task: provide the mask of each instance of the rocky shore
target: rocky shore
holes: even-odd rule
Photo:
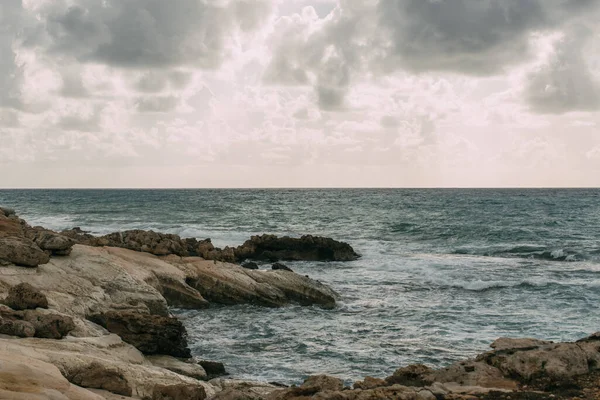
[[[59,233],[29,225],[11,210],[0,207],[0,362],[0,399],[164,399],[266,400],[303,399],[361,400],[366,399],[520,399],[567,398],[600,399],[600,333],[573,343],[554,343],[531,339],[499,339],[492,344],[492,351],[436,371],[422,365],[402,367],[386,378],[368,377],[348,388],[338,377],[312,376],[299,386],[285,387],[276,384],[241,381],[224,376],[223,364],[191,357],[184,325],[170,314],[169,308],[203,309],[215,304],[254,304],[258,306],[279,307],[293,303],[333,309],[338,296],[333,289],[306,276],[296,274],[279,261],[296,260],[349,261],[360,257],[350,245],[327,238],[308,236],[293,238],[266,235],[253,237],[238,247],[218,249],[209,240],[183,239],[177,236],[147,231],[127,231],[96,237],[77,228]]]

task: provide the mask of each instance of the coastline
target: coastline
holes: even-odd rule
[[[328,286],[286,270],[251,270],[231,263],[253,254],[246,245],[240,251],[210,248],[206,242],[190,242],[195,254],[188,247],[177,250],[182,239],[174,236],[139,231],[133,236],[116,234],[91,245],[81,244],[83,233],[61,234],[28,225],[9,210],[0,210],[0,297],[5,298],[26,282],[32,286],[20,294],[21,299],[46,298],[47,308],[41,303],[28,304],[25,308],[2,306],[1,368],[13,381],[0,382],[0,398],[50,398],[57,393],[68,399],[136,398],[163,399],[213,398],[218,399],[263,398],[267,399],[316,398],[466,398],[510,391],[527,394],[532,387],[541,396],[563,396],[563,387],[581,377],[593,376],[600,365],[600,341],[597,335],[577,343],[556,344],[531,340],[504,340],[494,343],[494,351],[440,370],[432,370],[422,366],[402,368],[386,379],[368,378],[345,390],[335,378],[311,378],[299,387],[281,388],[275,385],[218,378],[212,379],[202,365],[190,360],[183,325],[169,314],[169,307],[200,309],[213,304],[254,304],[271,307],[295,303],[334,308],[336,293]],[[544,381],[559,382],[553,390]],[[270,260],[280,256],[268,253],[264,258]],[[309,251],[310,257],[320,252]]]

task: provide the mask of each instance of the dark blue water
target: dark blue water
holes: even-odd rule
[[[399,366],[417,362],[440,366],[483,350],[498,336],[527,336],[558,340],[572,340],[600,330],[600,313],[596,312],[600,299],[600,189],[538,190],[339,189],[333,190],[0,190],[0,205],[12,207],[31,223],[57,229],[79,226],[98,234],[138,227],[200,238],[211,237],[216,245],[238,245],[253,234],[266,233],[297,235],[309,233],[329,236],[349,242],[364,257],[351,263],[289,263],[293,269],[332,285],[343,296],[337,309],[328,311],[317,308],[288,307],[276,310],[245,306],[216,308],[205,311],[181,312],[189,331],[195,354],[224,361],[236,377],[296,382],[309,373],[324,372],[350,378],[387,375]]]

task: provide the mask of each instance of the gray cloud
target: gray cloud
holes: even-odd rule
[[[13,49],[13,44],[15,37],[21,28],[22,18],[22,6],[20,0],[4,0],[0,6],[0,107],[19,109],[23,107],[21,100],[21,92],[20,87],[23,79],[22,70],[16,61],[16,55]]]
[[[133,85],[136,90],[141,92],[152,93],[161,92],[165,90],[169,87],[176,90],[183,89],[191,81],[192,73],[181,71],[174,71],[166,72],[153,70],[149,70],[142,75]]]
[[[136,109],[140,112],[148,112],[155,113],[153,112],[163,113],[168,112],[173,110],[177,107],[179,103],[179,99],[174,96],[154,96],[150,97],[141,97],[137,99],[136,105]]]
[[[554,53],[547,64],[531,76],[527,91],[527,98],[533,110],[540,113],[563,113],[571,111],[585,111],[598,110],[600,106],[600,83],[591,73],[584,58],[584,47],[589,33],[580,28],[577,32],[572,32],[557,43]]]
[[[89,0],[80,0],[66,9],[63,3],[53,2],[44,9],[45,24],[32,34],[26,44],[32,46],[41,46],[51,53],[71,56],[82,62],[96,62],[124,68],[164,68],[187,65],[203,68],[217,68],[227,55],[227,39],[236,29],[249,30],[256,28],[271,11],[264,0],[253,2],[253,12],[243,12],[249,8],[248,0],[237,0],[212,2],[193,0],[164,1],[160,0],[107,0],[103,1]]]
[[[343,109],[344,98],[353,79],[358,73],[385,74],[400,70],[416,73],[435,71],[447,71],[466,75],[485,76],[501,73],[507,68],[531,58],[531,34],[538,32],[561,31],[567,23],[576,19],[591,19],[592,12],[599,9],[600,0],[388,0],[356,2],[348,0],[340,0],[337,8],[317,31],[287,36],[278,43],[265,77],[265,81],[281,84],[309,84],[314,86],[320,107],[324,109]],[[327,57],[333,51],[341,61],[331,63]]]

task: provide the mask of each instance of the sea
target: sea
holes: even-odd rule
[[[216,246],[237,246],[253,235],[266,233],[295,236],[306,234],[327,236],[350,243],[362,257],[352,262],[287,262],[293,270],[332,286],[340,295],[337,308],[330,310],[313,307],[289,306],[277,309],[247,305],[214,307],[196,311],[172,310],[186,325],[193,354],[201,358],[222,361],[232,377],[293,384],[312,374],[327,373],[352,381],[368,376],[386,377],[397,368],[418,362],[437,368],[490,349],[489,344],[498,337],[530,337],[559,341],[573,341],[600,330],[600,189],[313,189],[191,190],[0,190],[0,205],[14,208],[28,223],[58,230],[78,226],[97,235],[129,229],[148,229],[201,239],[210,238]]]

